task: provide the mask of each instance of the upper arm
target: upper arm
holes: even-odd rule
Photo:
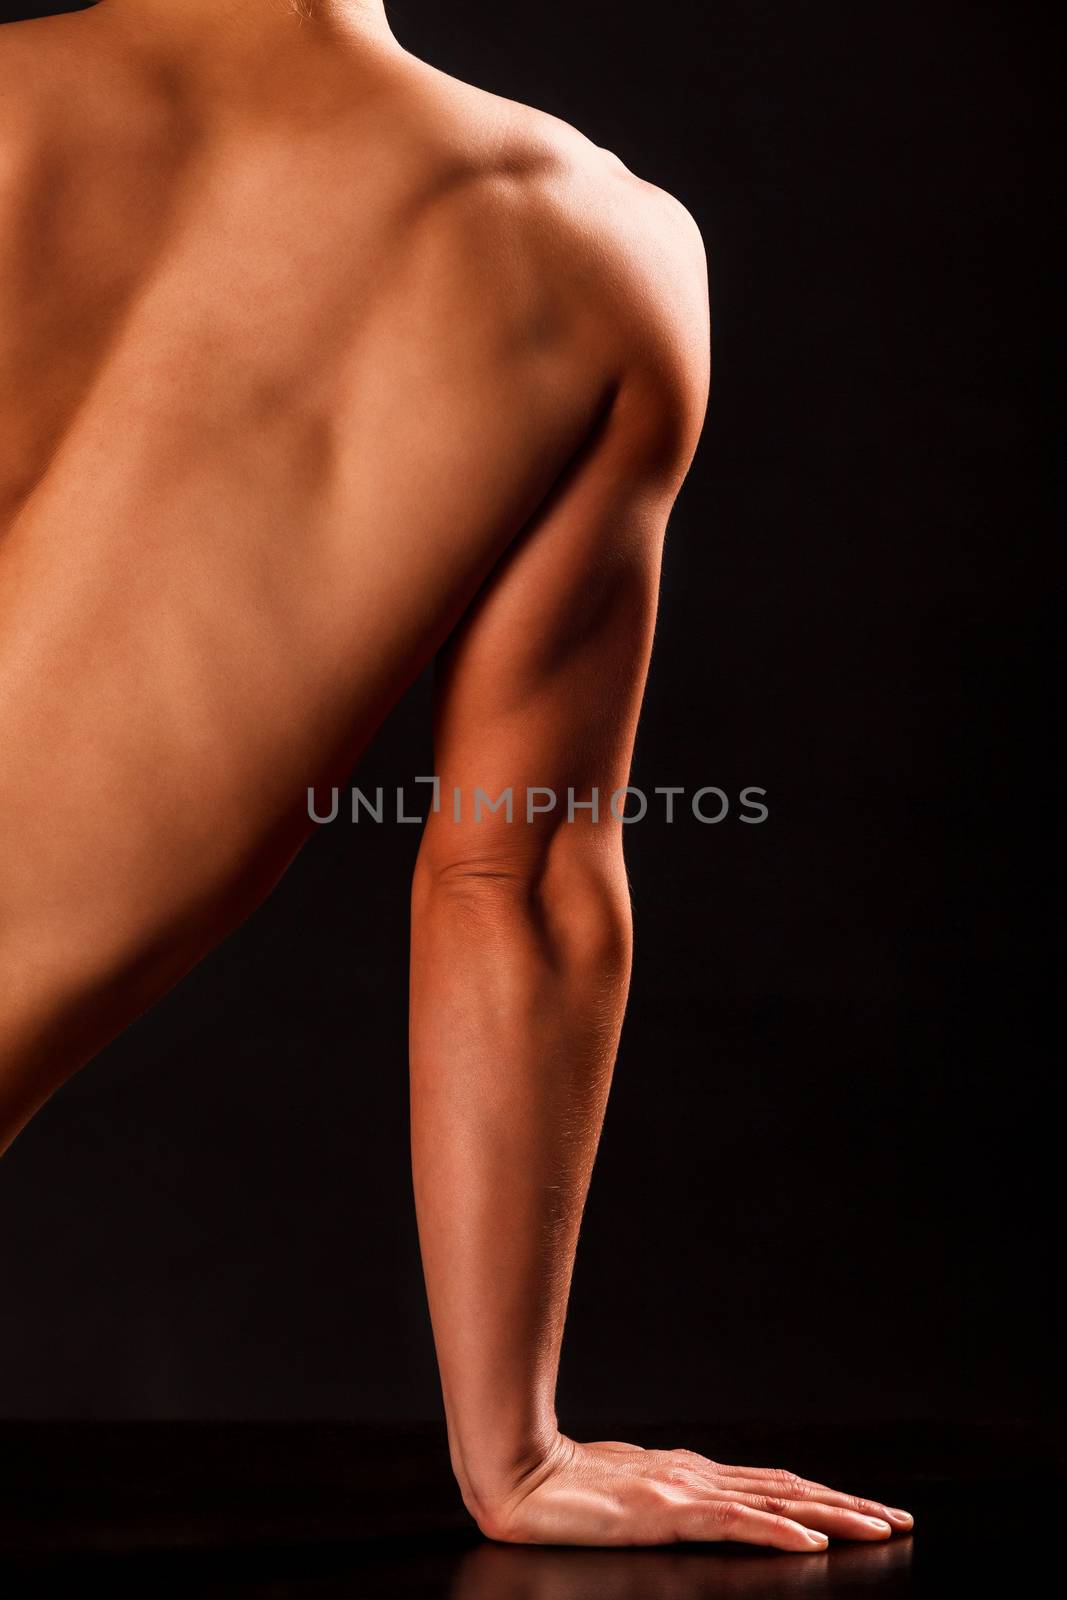
[[[563,839],[603,847],[617,842],[621,825],[611,811],[611,795],[626,785],[654,631],[663,539],[671,507],[691,459],[703,417],[707,387],[706,280],[702,249],[690,218],[669,214],[670,258],[630,270],[624,364],[609,412],[540,512],[502,561],[437,660],[434,767],[441,781],[441,805],[427,827],[421,863],[447,873],[538,879]],[[526,820],[529,789],[553,791],[555,807]],[[513,821],[481,801],[481,820],[475,816],[477,790],[493,802],[510,789]],[[588,808],[568,814],[568,798],[587,803],[598,790],[600,820],[594,829]]]

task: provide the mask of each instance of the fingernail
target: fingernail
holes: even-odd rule
[[[903,1510],[886,1507],[884,1509],[887,1517],[893,1521],[903,1526],[911,1526],[913,1522],[913,1518],[911,1514]]]
[[[826,1546],[828,1539],[825,1534],[807,1528],[806,1533],[809,1540],[812,1544],[820,1548]]]
[[[878,1518],[864,1516],[862,1519],[869,1527],[881,1534],[886,1534],[891,1532],[890,1524],[885,1520]]]

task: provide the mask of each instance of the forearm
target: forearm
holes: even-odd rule
[[[561,1339],[580,1219],[604,1112],[625,1001],[630,955],[629,903],[620,859],[608,867],[535,892],[520,879],[425,873],[418,874],[413,899],[411,1079],[413,1173],[423,1259],[454,1465],[469,1505],[521,1470],[555,1435],[554,1397]]]

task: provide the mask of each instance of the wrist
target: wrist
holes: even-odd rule
[[[498,1519],[502,1511],[522,1495],[526,1488],[545,1474],[560,1451],[562,1437],[554,1420],[539,1427],[509,1436],[488,1432],[465,1433],[449,1430],[452,1468],[465,1505],[484,1532]]]

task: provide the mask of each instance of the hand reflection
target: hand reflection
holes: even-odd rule
[[[809,1555],[794,1555],[749,1548],[608,1549],[520,1546],[486,1543],[468,1551],[454,1578],[449,1600],[720,1600],[741,1595],[749,1600],[767,1600],[768,1595],[787,1597],[811,1593],[853,1592],[855,1584],[875,1587],[884,1577],[900,1575],[911,1564],[911,1537],[899,1537],[879,1544],[835,1544],[831,1551]]]

